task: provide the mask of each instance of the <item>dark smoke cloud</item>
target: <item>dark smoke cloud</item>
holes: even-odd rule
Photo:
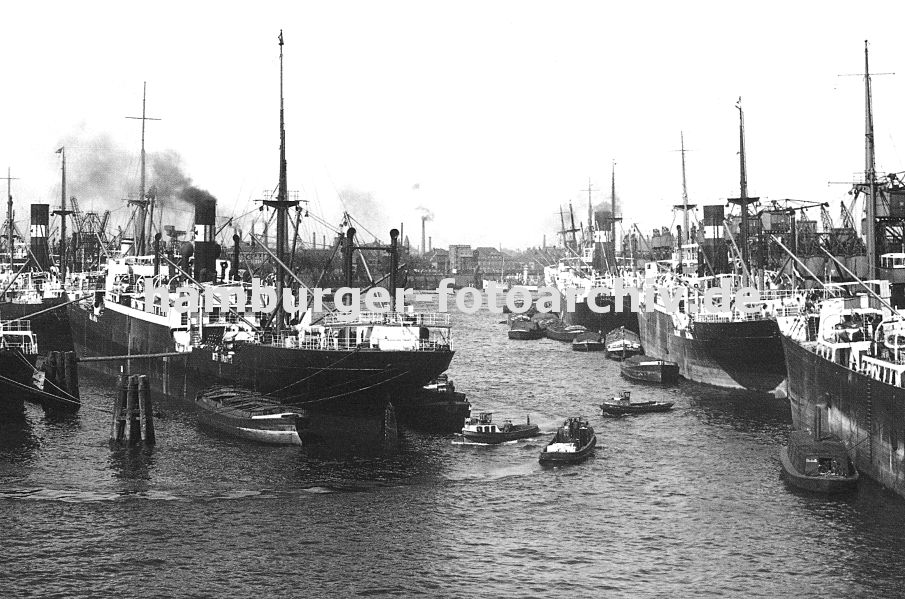
[[[90,139],[83,139],[73,135],[60,141],[60,145],[66,147],[67,169],[67,193],[100,209],[114,209],[122,206],[122,200],[127,196],[130,187],[136,188],[130,177],[134,172],[134,154],[127,153],[117,146],[108,135],[100,135]]]
[[[91,137],[72,135],[61,140],[60,145],[66,147],[67,169],[67,193],[76,197],[86,206],[93,206],[95,210],[115,210],[124,206],[124,199],[137,196],[140,176],[140,158],[137,150],[124,148],[115,143],[107,133]],[[192,185],[192,180],[185,172],[180,155],[174,150],[146,153],[146,189],[155,191],[159,206],[165,208],[181,201],[183,192]]]
[[[161,205],[166,206],[168,202],[179,199],[192,184],[192,180],[184,172],[180,155],[171,149],[166,151],[153,153],[148,158],[148,180],[155,189],[157,198]]]
[[[179,194],[178,199],[192,206],[207,205],[216,203],[216,198],[207,191],[191,186],[181,190]]]

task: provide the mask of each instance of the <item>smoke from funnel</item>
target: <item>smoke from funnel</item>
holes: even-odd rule
[[[137,195],[139,181],[138,150],[120,147],[108,134],[100,134],[92,137],[81,135],[70,135],[60,140],[59,145],[67,147],[67,186],[72,195],[90,204],[97,210],[122,208],[122,199]],[[183,190],[191,186],[192,180],[184,171],[181,155],[173,150],[146,153],[146,185],[148,190],[153,189],[159,207],[167,207],[178,201]]]
[[[214,206],[216,205],[216,198],[206,191],[193,186],[189,186],[181,190],[178,194],[178,199],[196,208]]]

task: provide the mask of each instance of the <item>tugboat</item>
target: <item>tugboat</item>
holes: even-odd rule
[[[286,406],[261,394],[238,387],[219,386],[198,394],[195,404],[199,409],[198,422],[229,435],[268,444],[281,444],[302,445],[300,433],[305,430],[308,419],[305,413],[296,408]]]
[[[545,321],[545,325],[543,328],[545,337],[552,340],[568,342],[572,342],[579,334],[587,332],[587,328],[581,325],[566,325],[559,319]]]
[[[571,417],[558,429],[554,437],[541,453],[539,457],[540,464],[552,464],[577,463],[582,461],[592,454],[596,443],[596,436],[593,429],[589,424],[587,420],[581,417]]]
[[[606,349],[606,344],[600,332],[588,331],[587,332],[578,334],[572,342],[572,347],[573,351],[591,352],[594,351],[602,351]]]
[[[629,414],[636,414],[652,412],[663,412],[668,411],[673,408],[674,402],[659,402],[653,401],[631,402],[631,398],[630,391],[622,391],[621,396],[606,400],[600,406],[603,415],[614,415],[619,416]]]
[[[780,449],[780,459],[784,477],[791,484],[803,490],[824,493],[834,493],[850,491],[856,487],[859,478],[859,474],[852,463],[844,443],[835,436],[816,436],[807,431],[794,431],[790,434],[789,445]]]
[[[512,319],[508,333],[508,338],[515,340],[535,340],[544,337],[544,329],[542,329],[537,321],[522,317]]]
[[[621,361],[628,357],[642,353],[642,346],[638,334],[628,330],[623,326],[609,332],[605,337],[607,357],[612,359]]]
[[[539,426],[530,424],[530,415],[526,424],[513,425],[511,420],[505,420],[501,428],[492,423],[492,412],[482,412],[476,417],[467,418],[462,429],[462,435],[469,441],[480,443],[495,444],[536,436],[540,433]]]
[[[622,361],[621,368],[622,375],[630,379],[644,382],[665,383],[672,384],[677,382],[679,375],[679,367],[677,363],[658,359],[643,355],[637,355],[629,357]]]

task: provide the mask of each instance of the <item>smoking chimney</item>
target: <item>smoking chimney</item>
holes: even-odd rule
[[[31,265],[38,270],[45,271],[49,268],[49,263],[48,238],[47,240],[49,220],[49,205],[45,204],[31,204],[30,248],[32,256],[31,261]]]
[[[422,216],[422,235],[421,252],[422,256],[426,254],[426,225],[427,215]]]
[[[216,200],[198,200],[195,204],[194,249],[194,278],[201,283],[216,281],[216,269],[217,247],[214,241],[215,231]]]

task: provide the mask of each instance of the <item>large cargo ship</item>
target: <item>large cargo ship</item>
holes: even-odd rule
[[[684,211],[685,232],[678,230],[678,243],[672,260],[649,264],[645,285],[655,285],[652,303],[642,292],[642,307],[638,315],[640,336],[645,353],[654,358],[676,362],[683,377],[696,382],[763,393],[778,393],[786,375],[780,331],[802,309],[803,299],[801,292],[782,289],[767,280],[765,269],[755,270],[749,257],[751,243],[748,236],[758,222],[749,212],[749,206],[758,200],[748,196],[745,156],[744,117],[739,100],[740,164],[740,196],[729,200],[740,207],[737,243],[724,217],[724,205],[705,206],[702,227],[689,236],[687,192],[684,185],[684,141],[683,146],[683,204],[675,207]],[[757,287],[760,306],[755,312],[743,311],[727,300],[727,305],[722,305],[722,296],[727,293],[732,295],[744,287]],[[704,293],[712,287],[722,290],[716,295],[719,310],[703,304]],[[670,295],[681,295],[686,299],[678,303],[667,302],[663,291]],[[757,261],[763,268],[764,260],[761,254]],[[739,274],[728,274],[733,269]]]
[[[215,384],[239,385],[290,402],[337,412],[382,410],[393,394],[413,394],[448,368],[453,355],[448,333],[448,314],[362,313],[358,319],[348,324],[335,315],[326,317],[322,325],[302,326],[278,333],[260,326],[260,314],[255,314],[250,303],[229,312],[203,313],[209,308],[202,304],[197,312],[185,315],[171,311],[165,316],[158,304],[152,313],[146,312],[144,294],[134,291],[140,276],[152,266],[140,257],[115,260],[108,269],[108,288],[93,306],[86,302],[68,306],[75,348],[83,361],[80,367],[110,374],[119,374],[123,368],[149,375],[152,389],[177,398],[192,400],[198,392]],[[133,356],[148,357],[91,362],[90,357]],[[137,279],[128,284],[117,266],[132,271]],[[173,305],[177,299],[174,293],[163,300]]]
[[[905,320],[888,309],[878,299],[862,294],[847,298],[829,299],[821,302],[818,313],[806,315],[783,341],[788,372],[788,388],[793,426],[797,429],[814,431],[818,428],[836,436],[845,443],[858,470],[905,497],[905,363]],[[889,281],[867,282],[885,300],[889,298]]]
[[[835,256],[823,252],[856,283],[849,284],[847,293],[823,301],[802,317],[783,339],[788,375],[788,387],[793,423],[796,429],[822,429],[838,437],[845,443],[858,470],[905,497],[905,317],[895,308],[905,303],[904,257],[899,250],[905,226],[905,188],[897,175],[888,175],[884,185],[878,181],[875,167],[871,88],[867,43],[865,43],[865,180],[854,185],[852,195],[864,197],[865,235],[868,281],[863,282]]]
[[[309,310],[299,323],[292,325],[280,301],[268,311],[261,307],[267,300],[252,297],[254,285],[238,279],[238,237],[231,262],[217,259],[219,248],[214,241],[216,204],[213,198],[197,195],[195,202],[194,245],[186,247],[179,265],[168,258],[163,268],[158,234],[154,255],[145,255],[143,239],[151,237],[145,229],[144,205],[138,202],[134,254],[108,260],[103,291],[93,301],[69,305],[68,309],[74,344],[82,360],[82,367],[112,374],[125,370],[149,375],[151,388],[172,397],[193,401],[197,393],[215,384],[240,386],[292,404],[304,405],[309,412],[350,416],[383,415],[393,396],[415,393],[446,370],[453,356],[448,315],[405,312],[361,312],[355,320],[347,321],[335,313],[326,313],[318,323]],[[277,196],[264,204],[276,210],[277,246],[275,253],[261,244],[282,276],[275,277],[276,298],[281,298],[287,276],[304,285],[286,266],[287,211],[299,203],[287,198],[284,125],[282,101],[280,117],[280,178]],[[350,288],[355,230],[350,227],[344,235],[344,266]],[[391,254],[390,289],[395,289],[398,264],[397,232],[393,230],[391,246],[382,249]],[[189,286],[199,294],[197,305],[184,314],[174,309],[187,294],[176,286]],[[206,289],[238,288],[232,301],[205,298]],[[144,286],[153,285],[156,296],[146,296]],[[283,41],[280,35],[281,76]]]
[[[611,211],[594,211],[591,194],[592,188],[589,181],[588,192],[588,227],[576,228],[571,203],[569,208],[571,228],[567,229],[564,215],[560,209],[563,245],[568,254],[553,265],[544,268],[545,285],[560,290],[561,316],[566,325],[582,325],[590,330],[604,333],[622,326],[637,332],[638,322],[628,300],[623,301],[620,310],[616,310],[616,300],[613,294],[607,290],[612,290],[616,276],[626,275],[625,285],[630,285],[631,271],[620,269],[617,263],[616,248],[616,222],[622,219],[616,216],[615,187],[615,169],[614,165],[611,196]],[[574,306],[569,306],[568,296],[574,297]]]
[[[744,314],[736,310],[707,311],[702,302],[704,291],[712,286],[719,287],[721,276],[684,279],[670,289],[677,294],[684,285],[688,290],[688,298],[677,311],[667,307],[662,294],[656,294],[652,306],[647,305],[642,294],[638,316],[641,341],[645,354],[654,358],[676,362],[681,375],[689,380],[721,387],[742,389],[765,393],[774,392],[784,382],[786,371],[783,355],[780,328],[800,312],[801,305],[796,294],[790,291],[775,290],[762,292],[760,299],[765,307],[755,314]],[[660,279],[661,289],[671,288],[664,279]]]
[[[32,204],[31,209],[31,227],[27,259],[18,264],[11,257],[9,263],[3,265],[0,275],[0,318],[7,320],[30,319],[32,332],[36,335],[43,351],[72,351],[72,340],[65,310],[60,308],[67,298],[59,271],[52,267],[48,248],[49,204]],[[7,219],[13,218],[11,208]],[[13,243],[11,237],[7,244]]]

